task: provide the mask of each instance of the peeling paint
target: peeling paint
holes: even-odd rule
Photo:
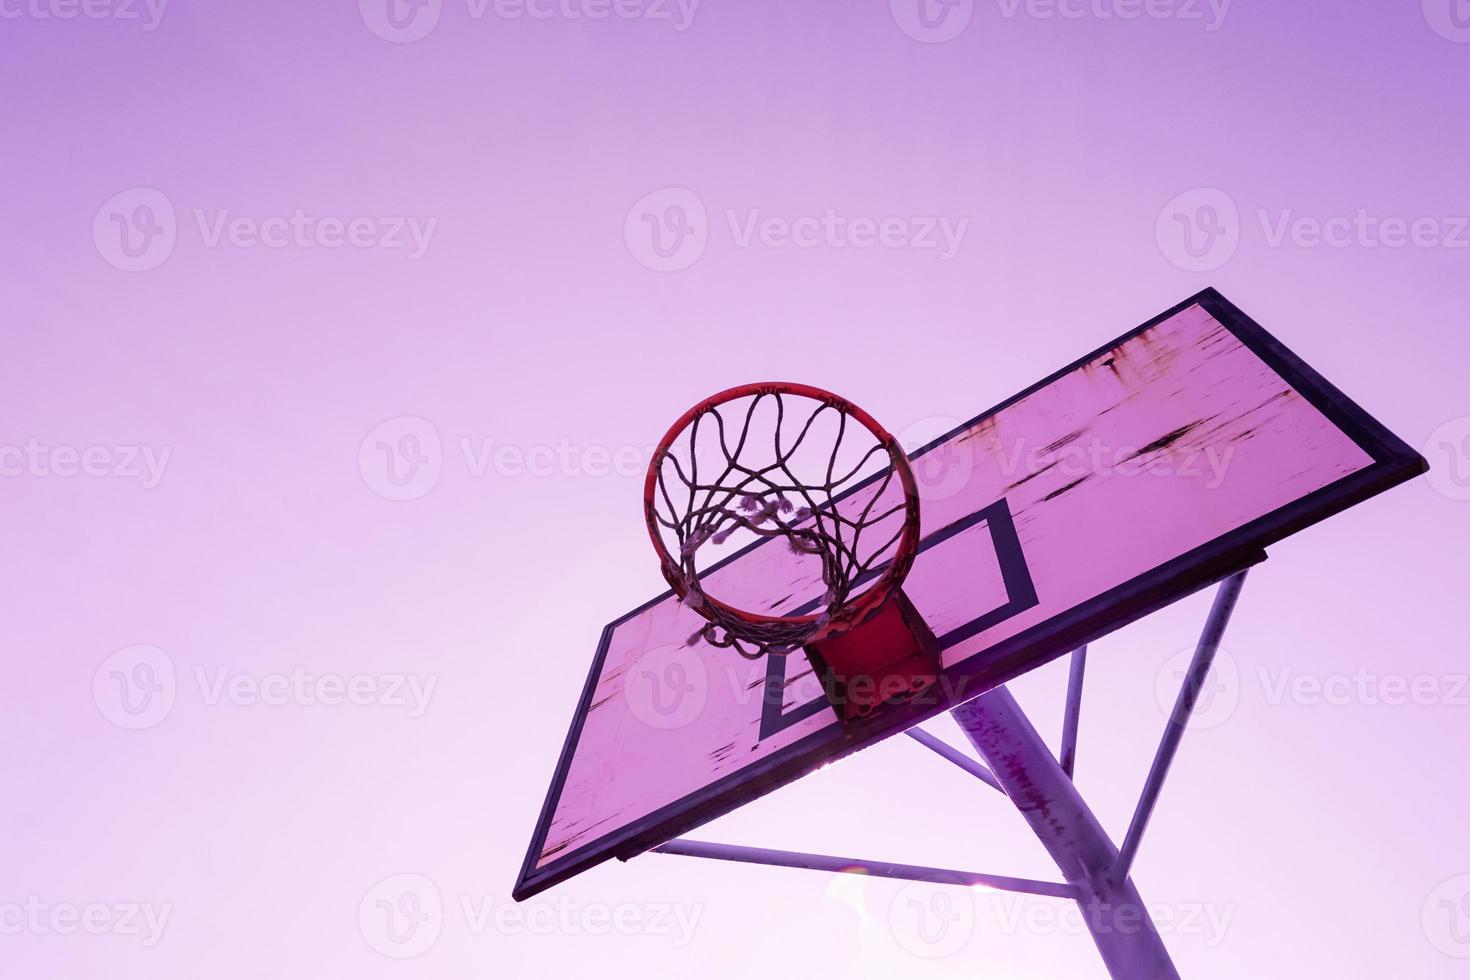
[[[1060,496],[1077,487],[1090,479],[1090,475],[1085,475],[1045,495],[1042,499],[1044,501],[1050,501]]]
[[[1058,465],[1060,461],[1053,461],[1044,465],[1033,472],[1012,483],[1006,485],[1003,489],[1007,492],[1023,485],[1047,472]]]
[[[1208,420],[1200,419],[1177,428],[1156,439],[1130,455],[1128,459],[1136,458],[1166,449]]]

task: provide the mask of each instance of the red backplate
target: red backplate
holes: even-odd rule
[[[901,590],[896,590],[867,622],[842,634],[810,644],[804,648],[825,689],[828,698],[844,724],[868,716],[883,704],[910,700],[933,687],[942,667],[936,637]]]

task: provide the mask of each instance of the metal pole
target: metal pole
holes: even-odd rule
[[[1088,647],[1085,644],[1072,653],[1059,758],[1062,769],[1070,779],[1075,773],[1076,748],[1079,728],[1081,702]]]
[[[925,730],[916,727],[908,730],[906,734],[944,758],[999,791],[1004,792],[999,782],[989,769]]]
[[[1217,591],[1205,626],[1144,785],[1112,876],[1119,881],[1128,876],[1139,845],[1158,800],[1161,789],[1206,679],[1225,629],[1241,592],[1247,571],[1242,570],[1224,581]]]
[[[919,866],[760,848],[684,839],[675,839],[653,849],[657,853],[680,855],[775,866],[969,886],[979,885],[1004,890],[1050,897],[1078,899],[1077,889],[1068,884]]]
[[[1178,974],[1131,879],[1115,881],[1110,874],[1119,853],[1062,768],[1006,688],[999,687],[953,710],[952,714],[1054,860],[1068,882],[1076,888],[1084,920],[1113,980],[1178,980]]]

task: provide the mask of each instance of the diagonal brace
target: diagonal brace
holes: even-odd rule
[[[967,886],[983,886],[1001,890],[1044,896],[1077,900],[1080,893],[1074,885],[947,869],[769,849],[676,838],[653,849],[657,853],[671,854],[766,865]]]
[[[990,769],[922,728],[916,727],[905,732],[912,738],[962,769],[1004,794],[1002,786]]]
[[[1224,632],[1239,597],[1248,570],[1241,570],[1225,580],[1218,589],[1205,625],[1147,777],[1128,830],[1110,875],[1115,882],[1125,881],[1128,877],[1140,843],[1157,803],[1164,782],[1211,667]]]

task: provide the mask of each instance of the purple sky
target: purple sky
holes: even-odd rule
[[[517,907],[507,898],[602,625],[662,588],[638,508],[647,449],[685,406],[727,385],[779,375],[842,391],[898,433],[938,434],[1211,283],[1431,459],[1432,474],[1279,545],[1249,580],[1221,660],[1221,688],[1188,738],[1135,869],[1183,975],[1460,978],[1470,963],[1470,845],[1462,834],[1470,707],[1463,623],[1470,502],[1468,126],[1457,96],[1470,80],[1470,6],[1462,0],[1362,4],[1115,0],[793,3],[770,0],[449,0],[207,5],[194,0],[0,0],[4,343],[0,365],[0,505],[8,516],[0,772],[12,792],[0,815],[0,960],[24,977],[408,977],[613,975],[1102,977],[1093,944],[1060,902],[961,892],[949,907],[895,884],[651,856],[599,869]],[[701,830],[708,838],[1053,878],[1046,855],[1004,801],[907,741],[882,745]],[[1100,643],[1090,664],[1078,783],[1120,837],[1164,718],[1159,702],[1209,603],[1200,595]],[[1052,665],[1012,688],[1049,738],[1059,731],[1065,665]],[[418,470],[385,470],[378,441],[419,458]]]

